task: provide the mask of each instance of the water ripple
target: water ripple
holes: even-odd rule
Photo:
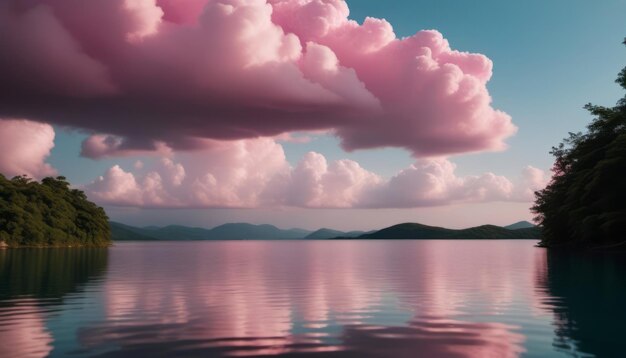
[[[606,327],[618,327],[626,316],[621,307],[625,294],[623,264],[607,265],[590,260],[557,257],[524,241],[507,241],[494,245],[489,241],[443,241],[239,242],[156,243],[121,243],[108,250],[39,251],[15,250],[0,252],[0,357],[92,357],[247,356],[410,357],[502,357],[605,356],[624,351],[621,337],[602,329],[594,319],[600,317]],[[601,280],[577,280],[590,275]],[[603,338],[602,345],[596,344],[598,336]],[[612,292],[605,296],[593,292]]]

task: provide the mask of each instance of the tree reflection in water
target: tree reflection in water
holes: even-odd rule
[[[79,292],[89,283],[103,277],[107,266],[108,252],[106,248],[95,249],[89,248],[61,248],[57,249],[20,249],[0,250],[0,357],[45,357],[53,351],[55,341],[53,332],[50,332],[47,326],[47,320],[51,314],[58,312],[60,307],[69,308],[64,303],[64,299],[69,295]]]
[[[107,266],[108,248],[51,248],[49,249],[18,249],[0,250],[0,306],[3,299],[22,296],[30,296],[36,298],[62,299],[64,295],[74,292],[89,281],[103,276]]]
[[[559,252],[547,250],[547,275],[539,275],[539,285],[547,292],[550,299],[546,304],[554,311],[555,337],[554,345],[558,350],[578,355],[585,353],[599,357],[622,357],[626,351],[626,339],[624,335],[624,325],[626,321],[626,254]]]

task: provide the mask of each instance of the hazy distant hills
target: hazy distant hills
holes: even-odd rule
[[[241,240],[254,239],[258,240],[281,239],[301,239],[311,233],[311,231],[300,229],[283,230],[271,225],[256,225],[245,223],[238,223],[226,224],[210,229],[189,227],[176,225],[172,225],[158,228],[153,226],[141,228],[127,225],[115,222],[110,222],[113,240],[121,241],[126,240]]]
[[[324,228],[312,232],[307,230],[299,229],[280,229],[272,225],[256,225],[245,223],[224,224],[211,229],[189,227],[177,225],[158,227],[152,226],[140,228],[114,222],[110,222],[113,241],[184,240],[286,240],[295,239],[316,240],[339,239],[482,239],[528,239],[539,240],[540,232],[539,228],[527,222],[523,221],[505,227],[486,225],[458,230],[413,223],[400,224],[372,232],[354,231],[346,232]]]
[[[456,230],[430,226],[414,223],[405,223],[392,226],[372,233],[359,236],[358,239],[396,239],[400,240],[407,239],[528,239],[539,240],[540,236],[540,232],[539,228],[535,227],[516,229],[509,229],[493,225],[485,225],[464,229]]]
[[[142,231],[147,231],[147,228],[144,229],[130,226],[123,224],[115,222],[109,222],[111,230],[112,241],[134,241],[155,240],[159,240],[156,238],[142,233]]]
[[[304,237],[304,239],[322,240],[323,239],[331,239],[339,237],[353,238],[358,237],[366,233],[367,232],[361,231],[356,231],[344,232],[327,228],[323,228],[318,230],[311,233]]]
[[[519,222],[506,226],[503,227],[510,230],[524,229],[537,227],[535,225],[527,221],[519,221]]]

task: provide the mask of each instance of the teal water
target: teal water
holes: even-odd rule
[[[626,339],[622,329],[626,320],[626,259],[612,255],[564,255],[534,247],[532,241],[427,241],[241,241],[120,243],[108,249],[29,249],[0,251],[0,357],[207,357],[238,356],[327,357],[625,357]]]

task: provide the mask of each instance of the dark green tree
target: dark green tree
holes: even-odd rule
[[[542,238],[541,245],[548,247],[576,247],[581,248],[626,246],[626,95],[613,107],[605,107],[588,104],[584,107],[595,117],[588,126],[586,133],[571,133],[558,147],[553,147],[551,153],[555,158],[552,180],[546,188],[535,193],[536,201],[532,209],[536,216],[535,221],[542,226]],[[618,76],[616,82],[626,89],[626,66]]]
[[[71,188],[65,177],[60,176],[55,178],[50,177],[44,178],[40,183],[25,176],[18,176],[9,180],[0,173],[0,241],[11,247],[30,246],[82,246],[97,247],[108,246],[110,242],[110,230],[107,216],[102,208],[89,201],[82,191]]]

